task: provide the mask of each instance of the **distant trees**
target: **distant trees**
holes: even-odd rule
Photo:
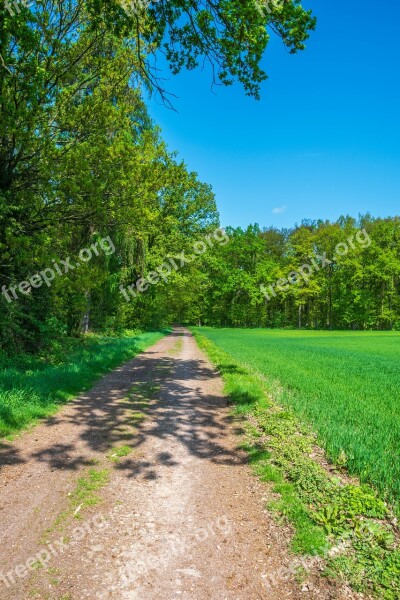
[[[306,222],[292,230],[260,229],[257,225],[245,229],[229,229],[230,244],[216,250],[212,256],[205,257],[201,273],[207,272],[207,283],[203,284],[201,298],[196,301],[200,320],[205,324],[235,327],[297,327],[327,329],[400,329],[400,218],[375,219],[367,215],[357,220],[344,216],[334,223],[328,221]],[[305,269],[305,277],[298,277],[296,284],[290,281],[303,265],[310,265],[312,273]],[[259,286],[272,287],[275,293],[264,294]],[[284,281],[290,280],[277,290],[277,282]],[[360,232],[366,230],[367,238]],[[188,312],[194,311],[191,304]]]

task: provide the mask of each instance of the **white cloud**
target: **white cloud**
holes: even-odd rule
[[[272,210],[272,214],[277,214],[275,215],[282,214],[287,211],[287,205],[285,205],[281,207],[277,207]]]

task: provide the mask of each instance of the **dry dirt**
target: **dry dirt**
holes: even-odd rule
[[[0,599],[5,600],[78,600],[82,599],[151,600],[228,600],[345,598],[345,593],[313,578],[312,584],[298,583],[288,568],[294,563],[288,548],[291,531],[275,520],[265,507],[270,491],[252,475],[244,454],[239,449],[240,423],[233,418],[222,392],[222,382],[187,330],[176,328],[173,333],[139,356],[106,376],[88,393],[80,396],[54,417],[45,421],[13,442],[0,444]],[[81,506],[73,495],[79,478],[87,475],[89,469],[109,470],[109,482],[98,492],[100,503],[89,507]],[[122,446],[124,456],[114,456]]]

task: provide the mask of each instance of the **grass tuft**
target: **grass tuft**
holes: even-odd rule
[[[112,449],[112,450],[108,456],[109,459],[114,462],[119,462],[120,459],[125,457],[129,455],[132,451],[132,448],[128,446],[123,446],[116,448]]]

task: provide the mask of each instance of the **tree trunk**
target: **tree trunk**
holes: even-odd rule
[[[89,330],[90,318],[90,292],[87,292],[85,295],[87,299],[87,307],[85,312],[82,318],[81,325],[81,332],[85,334],[87,334]]]

